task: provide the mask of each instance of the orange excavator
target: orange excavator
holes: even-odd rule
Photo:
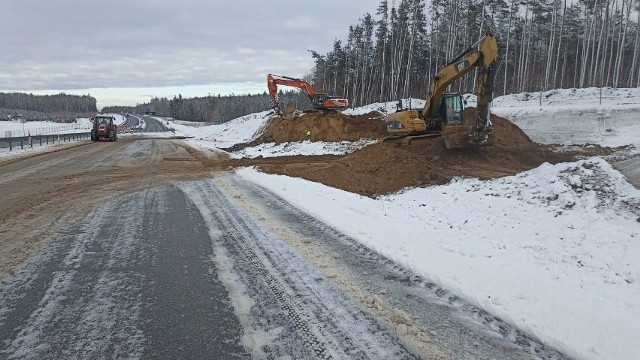
[[[282,115],[281,105],[279,100],[277,86],[280,85],[295,87],[304,90],[307,94],[315,110],[329,111],[334,110],[343,110],[349,107],[348,99],[330,96],[326,93],[318,93],[315,88],[305,80],[272,74],[268,74],[267,79],[269,93],[274,103],[274,108],[278,114]]]

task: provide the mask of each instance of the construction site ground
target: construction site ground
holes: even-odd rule
[[[314,112],[290,117],[278,117],[271,119],[260,136],[250,143],[238,145],[228,150],[238,150],[245,147],[272,142],[278,143],[303,141],[307,130],[311,131],[311,141],[353,141],[364,138],[381,140],[376,143],[350,154],[343,155],[299,156],[230,160],[229,166],[257,165],[264,172],[302,178],[363,195],[370,196],[389,194],[407,187],[417,187],[444,184],[457,177],[470,177],[486,179],[512,175],[534,168],[546,162],[553,163],[572,161],[578,158],[596,155],[610,155],[614,150],[593,145],[570,149],[538,144],[532,141],[518,126],[503,118],[491,115],[496,139],[493,146],[451,150],[446,149],[443,137],[431,137],[412,140],[409,144],[401,140],[381,141],[388,135],[380,114],[376,112],[355,116],[333,113]],[[470,107],[465,113],[465,118],[474,121],[475,109]]]

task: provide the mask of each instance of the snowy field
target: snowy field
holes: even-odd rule
[[[515,176],[485,181],[474,179],[456,179],[447,185],[403,190],[396,194],[372,199],[297,178],[264,174],[250,168],[240,169],[236,173],[269,189],[306,212],[326,222],[369,247],[462,296],[578,359],[627,360],[640,359],[640,192],[602,158],[595,157],[575,162],[554,165],[546,164]],[[549,91],[542,94],[542,107],[539,93],[511,95],[495,99],[492,111],[515,122],[534,140],[545,143],[574,144],[592,143],[608,146],[629,146],[636,153],[640,147],[640,89],[604,89],[601,103],[599,89]],[[260,133],[269,117],[269,111],[242,117],[222,125],[194,127],[181,122],[169,122],[176,135],[189,136],[188,142],[200,147],[225,148],[252,140]],[[293,154],[345,153],[367,143],[319,144],[302,142],[296,144],[264,145],[233,154],[238,157],[277,156]],[[348,112],[361,115],[374,110],[396,111],[394,103],[368,105]],[[411,106],[420,107],[424,103],[414,99]]]
[[[513,94],[495,99],[492,110],[496,114],[512,121],[525,131],[534,141],[542,143],[571,144],[579,144],[590,143],[613,147],[617,147],[631,144],[635,145],[637,152],[640,147],[640,92],[637,88],[629,89],[616,89],[604,88],[601,93],[599,88],[587,88],[585,89],[556,90],[535,93]]]

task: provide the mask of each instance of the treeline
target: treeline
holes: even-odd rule
[[[269,95],[265,92],[257,95],[238,95],[220,96],[222,95],[190,98],[183,98],[180,93],[171,99],[165,98],[152,98],[149,103],[139,104],[133,107],[117,106],[106,107],[102,109],[103,112],[130,113],[142,114],[153,111],[157,116],[164,116],[182,120],[198,122],[207,122],[215,124],[220,124],[248,114],[271,109],[274,105]],[[299,109],[309,108],[311,105],[305,93],[297,91],[286,91],[279,94],[282,103],[286,105],[290,104],[294,105]]]
[[[83,115],[97,112],[96,99],[88,95],[70,95],[62,93],[54,95],[37,95],[22,93],[0,93],[0,108],[7,109],[22,110],[45,113],[70,113]]]
[[[486,33],[491,32],[499,39],[500,55],[494,87],[497,95],[560,88],[601,86],[618,87],[640,87],[639,59],[640,35],[638,31],[640,0],[432,0],[427,3],[423,0],[406,0],[392,1],[382,0],[374,16],[368,13],[361,17],[358,23],[349,27],[346,43],[336,39],[330,52],[323,54],[312,52],[315,62],[313,81],[316,86],[346,97],[356,106],[378,101],[387,101],[409,96],[425,98],[430,81],[437,69],[474,44]],[[473,92],[473,72],[466,78],[454,84],[454,91]]]

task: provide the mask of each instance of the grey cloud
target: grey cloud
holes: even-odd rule
[[[307,50],[326,51],[331,48],[335,35],[346,37],[348,26],[355,23],[365,12],[374,12],[379,0],[359,1],[355,4],[338,0],[327,0],[320,2],[275,0],[269,2],[252,0],[220,1],[186,0],[180,1],[153,0],[147,1],[117,0],[59,0],[55,1],[9,0],[3,3],[0,19],[0,33],[8,35],[0,37],[0,89],[30,90],[111,87],[140,87],[245,82],[262,82],[266,72],[300,75],[310,70],[313,62]]]

